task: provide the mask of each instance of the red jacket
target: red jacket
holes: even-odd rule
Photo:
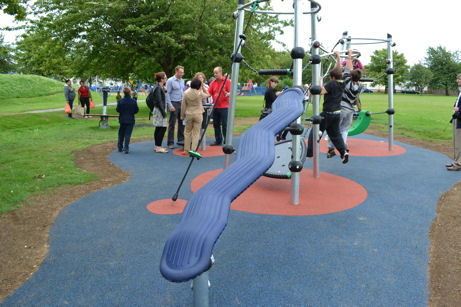
[[[227,79],[223,90],[219,99],[215,104],[215,108],[228,108],[229,106],[229,96],[227,96],[225,92],[230,93],[231,85],[231,83],[229,79]],[[212,81],[208,89],[208,93],[212,96],[213,100],[213,102],[215,102],[218,96],[225,78],[224,77],[219,81],[216,79]]]

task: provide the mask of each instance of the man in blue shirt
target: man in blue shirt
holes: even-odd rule
[[[168,135],[167,144],[169,148],[174,149],[174,132],[176,121],[178,122],[177,137],[177,144],[183,147],[184,143],[184,126],[182,121],[180,118],[181,108],[181,104],[184,93],[185,88],[185,84],[182,78],[184,74],[184,67],[180,66],[175,66],[175,75],[168,79],[166,83],[167,92],[166,93],[166,100],[170,114],[169,122],[168,127]]]

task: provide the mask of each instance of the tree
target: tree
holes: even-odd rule
[[[230,63],[230,58],[233,48],[235,22],[231,13],[237,9],[237,1],[217,0],[180,0],[114,0],[91,1],[87,0],[64,2],[57,0],[37,1],[33,8],[38,19],[29,21],[22,43],[17,44],[28,67],[36,71],[43,71],[43,63],[46,59],[47,74],[51,71],[58,73],[56,65],[61,62],[63,67],[59,74],[65,74],[64,68],[70,68],[74,75],[87,77],[96,75],[127,80],[130,74],[135,74],[139,79],[153,82],[152,77],[155,72],[165,71],[168,76],[173,75],[175,65],[185,65],[185,78],[190,78],[199,70],[210,76],[214,66],[222,66],[225,71]],[[257,66],[265,61],[267,54],[274,54],[269,42],[282,30],[277,17],[266,15],[254,15],[247,34],[246,59]],[[37,59],[33,54],[34,46],[38,46],[42,59]]]
[[[449,89],[456,89],[457,86],[455,80],[460,67],[459,60],[459,53],[457,52],[452,53],[446,50],[444,47],[439,46],[435,48],[431,47],[427,48],[427,56],[425,59],[426,64],[430,71],[432,72],[433,76],[430,83],[430,86],[435,89],[445,89],[445,94],[449,96]]]
[[[375,85],[377,84],[385,86],[387,92],[388,86],[388,79],[386,73],[387,66],[386,62],[387,58],[387,49],[382,49],[380,50],[375,50],[370,60],[370,64],[365,66],[365,69],[367,69],[367,77],[374,78],[380,78],[371,85]],[[408,73],[409,66],[407,65],[407,61],[404,56],[396,51],[392,51],[393,59],[393,66],[394,70],[393,79],[394,86],[404,84],[406,77]]]
[[[10,72],[14,69],[13,56],[12,57],[13,48],[4,42],[4,39],[2,35],[0,35],[0,73],[6,73]]]
[[[15,16],[15,19],[20,20],[24,20],[26,16],[26,8],[27,0],[0,0],[0,9],[6,14]]]
[[[409,85],[416,88],[420,93],[423,93],[425,87],[426,88],[430,84],[433,75],[430,69],[421,64],[416,64],[411,67],[408,75]]]

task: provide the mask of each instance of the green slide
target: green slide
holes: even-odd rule
[[[348,131],[348,136],[352,136],[357,135],[362,133],[367,129],[369,125],[371,120],[371,115],[370,117],[369,111],[365,111],[363,110],[359,112],[359,116],[355,122]]]

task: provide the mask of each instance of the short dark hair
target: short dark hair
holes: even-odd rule
[[[355,69],[351,71],[351,80],[355,82],[357,82],[361,79],[362,75],[362,71],[359,69]]]
[[[130,95],[131,93],[131,89],[128,87],[124,87],[123,89],[123,93],[126,95]]]
[[[158,72],[156,73],[155,73],[154,77],[157,82],[159,82],[166,76],[165,72]]]
[[[66,83],[70,81],[70,79],[66,79],[65,82]]]
[[[340,68],[336,67],[330,71],[329,74],[331,79],[340,80],[342,77],[342,70]]]
[[[190,84],[190,87],[197,90],[200,89],[202,83],[200,79],[197,77],[195,78],[193,78]]]

